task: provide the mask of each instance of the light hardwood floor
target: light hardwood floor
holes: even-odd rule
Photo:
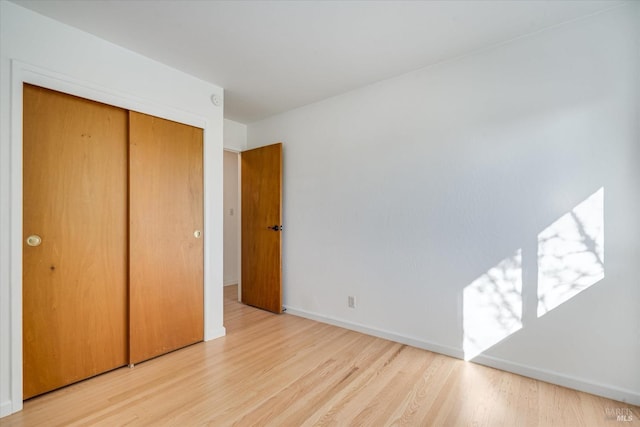
[[[225,315],[226,337],[188,347],[130,368],[122,368],[25,402],[23,411],[0,420],[0,426],[102,425],[107,426],[130,425],[220,426],[229,425],[249,426],[350,425],[373,426],[398,425],[427,426],[606,426],[639,425],[640,408],[474,364],[392,342],[286,314],[276,315],[239,304],[234,300],[237,290],[235,286],[225,288]],[[631,411],[632,422],[622,422],[610,417],[616,410]]]

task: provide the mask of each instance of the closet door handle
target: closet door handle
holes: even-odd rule
[[[36,247],[40,245],[42,242],[42,238],[39,236],[34,234],[27,237],[26,242],[28,246]]]
[[[195,230],[193,234],[195,238],[200,238],[202,233],[200,230]]]

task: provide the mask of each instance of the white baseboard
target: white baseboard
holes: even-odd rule
[[[13,413],[17,412],[22,409],[22,405],[20,405],[16,408],[15,409],[13,403],[11,400],[7,400],[0,403],[0,418],[10,415]]]
[[[226,334],[226,329],[225,327],[221,327],[215,329],[211,331],[207,331],[207,333],[204,339],[205,342],[208,341],[225,336]]]
[[[570,376],[556,372],[520,364],[506,360],[484,355],[480,355],[474,358],[472,362],[554,384],[584,392],[635,405],[640,405],[640,393],[634,391]],[[464,359],[463,350],[401,335],[355,323],[288,306],[285,307],[287,313],[336,326],[419,348],[460,359]]]
[[[1,403],[0,404],[0,417],[3,417],[8,415],[11,413],[12,403],[10,400],[9,401],[5,401]]]
[[[610,385],[595,382],[548,370],[533,367],[486,355],[480,355],[474,358],[472,362],[521,375],[565,387],[592,394],[618,401],[635,405],[640,405],[640,393]]]
[[[420,348],[449,356],[463,360],[463,354],[462,350],[451,347],[429,342],[383,330],[369,327],[364,325],[346,321],[303,310],[288,306],[286,306],[286,313],[337,326],[369,335],[412,346],[413,347]]]

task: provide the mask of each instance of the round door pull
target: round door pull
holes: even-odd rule
[[[42,240],[40,236],[36,235],[31,235],[27,237],[26,242],[28,246],[30,246],[34,247],[39,246],[42,242]]]
[[[195,238],[200,238],[202,233],[201,232],[200,230],[195,230],[194,233],[193,232]]]

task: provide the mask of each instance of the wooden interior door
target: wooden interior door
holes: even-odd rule
[[[203,284],[203,130],[194,127],[135,112],[130,112],[130,328],[130,363],[136,363],[203,340],[204,309]]]
[[[23,326],[23,395],[25,399],[115,368],[126,364],[128,355],[127,330],[127,112],[121,109],[30,85],[25,85],[23,93]]]
[[[281,281],[282,259],[281,239],[282,225],[282,144],[279,143],[242,152],[241,157],[241,213],[242,217],[241,236],[241,298],[243,303],[277,313],[282,313],[282,285]]]

